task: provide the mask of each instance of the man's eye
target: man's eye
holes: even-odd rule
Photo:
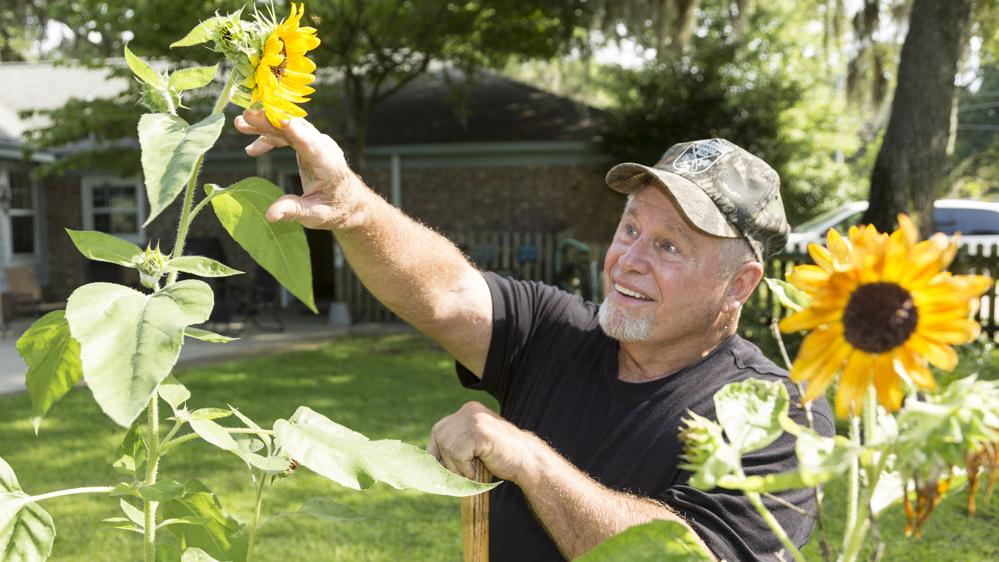
[[[633,225],[626,225],[625,228],[625,233],[630,237],[632,237],[636,236],[638,232],[636,227]]]
[[[674,254],[679,252],[679,248],[673,243],[669,241],[664,241],[659,245],[663,250],[669,253]]]

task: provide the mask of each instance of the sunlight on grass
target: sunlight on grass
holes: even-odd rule
[[[374,439],[395,438],[424,447],[432,425],[470,399],[496,405],[486,394],[464,390],[457,382],[452,363],[438,345],[410,333],[385,336],[347,337],[321,348],[186,369],[176,375],[192,391],[191,408],[232,404],[267,428],[278,418],[290,416],[298,405],[306,405]],[[361,493],[343,489],[301,468],[291,477],[279,479],[266,497],[264,512],[272,517],[261,531],[258,554],[262,561],[333,560],[353,562],[456,561],[461,559],[459,500],[376,486]],[[0,454],[13,466],[27,492],[37,493],[67,487],[116,483],[109,460],[125,432],[101,413],[86,389],[77,389],[55,406],[37,438],[33,434],[27,395],[0,397]],[[964,491],[948,498],[926,528],[926,536],[917,542],[903,538],[901,509],[889,510],[878,527],[888,549],[883,560],[999,560],[999,548],[994,540],[999,504],[996,499],[972,521],[963,516]],[[141,537],[98,525],[100,519],[118,515],[117,499],[86,496],[46,502],[59,530],[52,560],[71,562],[141,559]],[[225,508],[240,520],[250,517],[253,497],[243,463],[205,443],[193,442],[165,459],[161,471],[164,478],[179,480],[198,477],[219,494]],[[365,521],[335,524],[304,517],[276,516],[296,509],[311,496],[325,496],[369,517]],[[842,514],[841,489],[834,485],[827,489],[827,521]],[[809,559],[820,560],[815,539],[805,550]],[[839,529],[833,525],[829,536],[837,536]]]

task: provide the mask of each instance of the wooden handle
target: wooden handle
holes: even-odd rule
[[[461,510],[464,556],[464,562],[488,562],[489,558],[489,493],[485,492],[475,496],[465,497],[461,499]],[[492,479],[489,472],[480,461],[474,460],[474,464],[476,471],[474,479],[480,482],[488,482]]]

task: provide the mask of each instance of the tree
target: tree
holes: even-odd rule
[[[576,9],[577,3],[558,0],[424,0],[399,2],[395,0],[335,0],[307,5],[307,24],[316,27],[322,43],[312,57],[323,70],[314,103],[341,104],[347,128],[346,147],[356,165],[363,168],[368,119],[375,106],[429,70],[433,62],[445,62],[470,74],[477,66],[501,66],[509,56],[551,57],[564,50],[583,12]],[[120,56],[124,44],[131,39],[133,51],[148,59],[169,54],[192,61],[205,60],[206,51],[197,48],[171,52],[169,46],[197,23],[186,3],[169,0],[141,0],[122,5],[99,0],[54,0],[49,7],[50,16],[70,27],[73,37],[63,47],[67,56],[105,65],[105,58]],[[114,149],[114,139],[131,136],[134,132],[120,126],[133,121],[135,91],[129,91],[114,100],[72,101],[64,108],[50,113],[52,126],[33,133],[34,147],[51,148],[96,136],[102,143],[96,150],[59,163],[64,168],[95,163],[111,164],[120,170],[125,163],[134,168],[136,158],[122,158],[121,149]],[[224,13],[237,9],[244,4],[237,0],[209,0],[201,6]],[[84,130],[71,117],[80,114],[96,129]]]
[[[47,20],[47,15],[44,7],[45,3],[41,0],[4,0],[3,8],[0,12],[0,61],[19,61],[29,59],[31,47],[40,40],[44,32]]]
[[[399,2],[395,0],[335,0],[309,6],[322,42],[314,58],[342,73],[341,92],[347,127],[346,144],[355,166],[363,167],[369,115],[378,104],[427,71],[433,62],[447,62],[468,78],[478,66],[500,66],[512,55],[526,58],[551,57],[564,50],[582,13],[574,9],[574,2],[513,0],[426,0]]]
[[[960,59],[964,37],[969,25],[974,0],[915,0],[911,12],[909,30],[902,48],[897,84],[885,137],[870,177],[870,205],[861,220],[884,231],[893,229],[897,213],[905,211],[911,213],[925,236],[931,228],[933,202],[940,191],[940,185],[946,171],[948,146],[955,88],[954,81]]]

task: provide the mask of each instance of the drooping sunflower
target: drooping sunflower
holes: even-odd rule
[[[937,385],[928,365],[949,371],[955,367],[959,358],[951,346],[972,341],[980,334],[980,324],[970,318],[981,296],[992,284],[990,277],[979,275],[953,275],[946,270],[957,253],[957,243],[940,233],[920,242],[916,228],[907,216],[899,215],[899,228],[891,234],[880,233],[872,226],[850,228],[846,239],[833,229],[827,235],[828,249],[815,243],[807,248],[816,265],[797,265],[788,276],[789,282],[813,298],[808,307],[785,318],[779,325],[783,332],[810,330],[791,368],[793,381],[809,383],[803,401],[808,402],[823,394],[836,375],[840,375],[835,401],[837,417],[861,413],[867,387],[874,385],[879,403],[891,412],[901,407],[906,383],[931,391]]]
[[[308,113],[298,105],[309,101],[308,95],[315,91],[310,85],[315,79],[316,64],[304,55],[321,44],[313,27],[299,27],[304,11],[303,5],[292,3],[289,16],[276,25],[264,41],[262,52],[256,60],[251,60],[255,67],[253,74],[253,88],[250,103],[260,102],[270,123],[280,129],[282,120],[294,117],[304,117]]]

